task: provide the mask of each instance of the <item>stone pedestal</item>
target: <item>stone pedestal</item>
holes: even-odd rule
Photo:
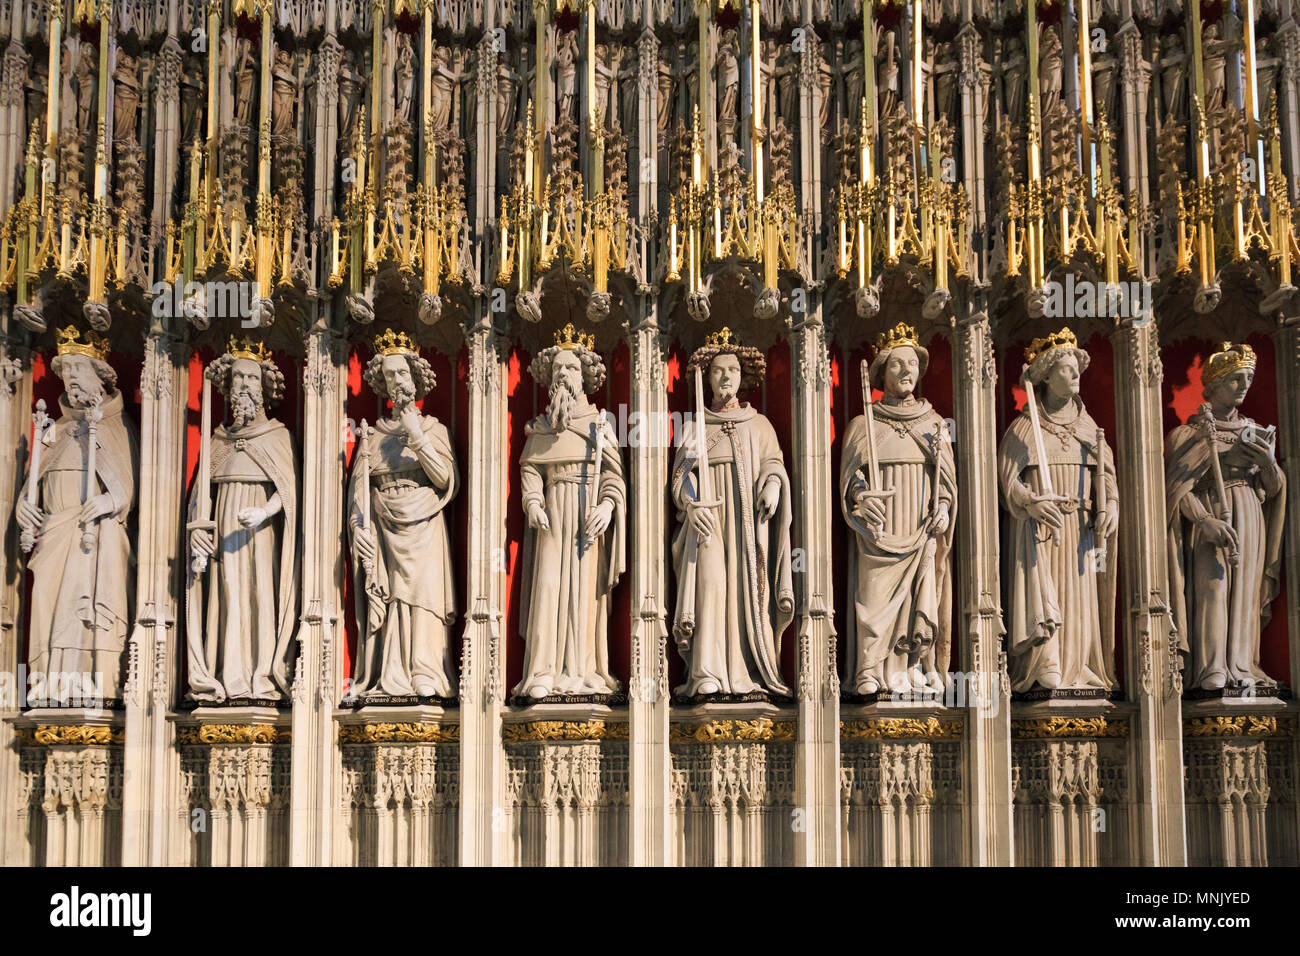
[[[176,738],[179,749],[182,782],[176,808],[176,831],[188,834],[187,864],[213,866],[281,866],[289,864],[290,745],[289,714],[267,707],[199,708],[176,720]]]

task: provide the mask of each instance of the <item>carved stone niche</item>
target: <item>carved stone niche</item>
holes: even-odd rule
[[[342,761],[342,783],[338,813],[351,846],[349,859],[341,861],[357,865],[404,866],[454,866],[458,859],[459,765],[460,728],[453,714],[431,707],[366,708],[339,716],[338,736]]]
[[[626,865],[629,845],[628,730],[625,713],[596,704],[577,710],[574,705],[540,704],[503,716],[503,736],[507,764],[505,821],[514,865]]]
[[[869,716],[841,721],[841,864],[852,866],[903,866],[960,865],[962,808],[961,739],[963,728],[962,719],[921,716]]]
[[[672,865],[792,865],[794,852],[794,835],[803,822],[795,803],[795,745],[798,718],[793,708],[707,704],[673,712],[669,732],[671,768],[670,819]]]
[[[24,836],[29,850],[28,865],[65,866],[115,866],[121,863],[121,809],[124,732],[119,721],[111,722],[110,716],[78,723],[43,723],[42,719],[52,719],[48,713],[28,710],[14,730],[19,753],[19,777],[16,810],[18,832]],[[66,711],[57,717],[67,721]]]
[[[290,735],[288,715],[269,708],[238,708],[205,713],[202,707],[177,722],[177,742],[181,756],[181,784],[178,805],[178,846],[188,846],[188,865],[215,866],[264,866],[287,865],[289,861]]]
[[[1185,717],[1183,731],[1186,774],[1188,865],[1237,866],[1295,865],[1297,856],[1296,797],[1292,752],[1296,725],[1294,718],[1266,715],[1214,714]]]
[[[1030,716],[1019,714],[1012,719],[1012,764],[1016,865],[1091,866],[1129,862],[1122,855],[1130,845],[1127,800],[1127,744],[1132,720],[1115,714],[1045,715],[1048,708],[1028,709]]]

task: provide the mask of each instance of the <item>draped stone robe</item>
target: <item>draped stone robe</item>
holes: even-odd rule
[[[111,511],[93,523],[94,540],[89,550],[82,550],[82,528],[77,521],[82,507],[87,460],[87,409],[71,407],[64,395],[60,397],[61,418],[55,423],[53,444],[43,448],[39,465],[37,504],[46,513],[27,567],[33,572],[28,657],[34,695],[60,701],[101,686],[104,699],[120,698],[122,662],[133,594],[134,553],[126,526],[135,501],[139,451],[133,425],[124,418],[122,392],[115,391],[101,402],[102,419],[97,423],[95,477],[88,495],[108,494],[112,500]],[[44,683],[45,693],[37,692],[37,674]],[[26,482],[18,495],[27,494]]]
[[[359,639],[350,696],[393,696],[454,697],[451,679],[454,670],[449,632],[457,617],[451,550],[445,512],[460,487],[454,452],[447,428],[431,415],[421,417],[425,441],[416,451],[409,448],[405,429],[397,419],[380,419],[369,433],[370,487],[362,488],[359,450],[355,453],[349,492],[349,530],[354,539],[363,510],[363,495],[369,493],[376,550],[373,572],[368,574],[354,548],[354,590]],[[441,468],[450,473],[450,480],[441,485],[432,475]]]
[[[780,676],[780,637],[793,618],[790,536],[791,521],[790,486],[777,437],[768,419],[746,404],[728,410],[704,412],[712,496],[722,503],[713,509],[716,532],[692,551],[689,540],[697,536],[687,519],[687,504],[699,497],[694,449],[695,422],[686,422],[671,481],[671,494],[679,510],[679,524],[672,547],[677,586],[674,637],[690,672],[680,692],[694,697],[705,680],[716,681],[722,694],[741,694],[764,690],[784,695],[790,691]],[[770,520],[759,518],[759,495],[771,478],[780,483],[778,508]]]
[[[881,401],[874,405],[875,426],[868,440],[865,415],[852,419],[845,440],[840,479],[841,511],[854,536],[849,553],[848,579],[853,589],[847,622],[848,672],[852,687],[873,676],[885,691],[900,687],[909,667],[919,665],[923,673],[947,673],[951,633],[951,550],[955,523],[956,475],[951,441],[946,438],[943,420],[926,400],[892,406]],[[853,510],[857,495],[868,488],[869,440],[875,440],[881,490],[893,490],[893,496],[880,499],[885,508],[885,528],[873,535]],[[949,506],[949,526],[943,534],[934,533],[931,526],[939,503]]]
[[[1206,515],[1220,516],[1204,415],[1198,412],[1168,435],[1165,453],[1171,606],[1182,650],[1192,653],[1189,687],[1198,689],[1214,677],[1222,677],[1227,687],[1247,683],[1274,684],[1260,667],[1260,637],[1280,585],[1286,480],[1279,474],[1279,487],[1270,493],[1261,481],[1259,468],[1248,461],[1239,450],[1244,428],[1258,425],[1242,415],[1227,421],[1215,420],[1215,447],[1220,459],[1227,501],[1227,521],[1237,533],[1239,554],[1235,567],[1228,559],[1227,549],[1206,542],[1195,522]]]
[[[269,418],[240,428],[218,426],[211,437],[211,457],[216,549],[205,572],[196,575],[189,563],[187,547],[188,663],[191,696],[198,701],[253,698],[278,699],[289,690],[288,668],[298,597],[296,457],[293,440],[284,424]],[[278,493],[282,509],[252,530],[239,523],[239,512],[248,507],[264,507]],[[190,490],[190,521],[206,517],[197,514],[200,474]]]
[[[557,433],[544,414],[530,421],[519,465],[525,515],[534,504],[543,504],[550,524],[549,530],[526,529],[523,549],[520,630],[526,646],[522,679],[513,692],[522,695],[539,682],[557,694],[606,694],[618,691],[618,683],[609,673],[607,635],[612,592],[625,569],[626,481],[617,439],[603,414],[593,406],[573,417],[568,428]],[[613,506],[610,524],[598,540],[587,542],[584,528],[588,514],[606,500]],[[596,451],[592,426],[601,424],[603,447],[599,480],[594,474]]]
[[[1102,446],[1098,462],[1098,427],[1076,396],[1072,403],[1079,416],[1070,422],[1068,409],[1058,414],[1069,424],[1058,425],[1042,414],[1044,444],[1054,492],[1069,499],[1062,505],[1064,529],[1047,541],[1047,528],[1028,516],[1025,505],[1044,490],[1027,409],[1012,422],[999,449],[999,474],[1005,507],[1011,516],[1007,526],[1005,587],[1010,599],[1007,626],[1013,691],[1029,690],[1048,672],[1059,672],[1061,689],[1111,689],[1113,683],[1116,534],[1105,542],[1105,559],[1094,556],[1097,480],[1100,471],[1100,490],[1111,514],[1117,513],[1118,501],[1114,460],[1109,446]]]

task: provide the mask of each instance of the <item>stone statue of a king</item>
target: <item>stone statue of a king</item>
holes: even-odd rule
[[[29,567],[33,575],[28,651],[29,703],[66,703],[98,698],[109,700],[121,697],[122,658],[130,615],[133,555],[126,524],[135,501],[138,458],[135,430],[123,415],[123,398],[113,369],[106,363],[109,342],[89,331],[85,340],[76,328],[60,330],[52,370],[64,383],[59,420],[51,425],[38,404],[34,475],[30,472],[17,498],[16,515],[24,550],[32,550]]]
[[[297,477],[294,444],[286,425],[266,415],[266,407],[284,397],[285,379],[262,342],[232,338],[227,352],[209,365],[205,375],[226,398],[227,421],[211,431],[209,449],[200,453],[200,467],[190,495],[187,606],[188,675],[192,699],[202,702],[281,699],[289,690],[288,674],[298,601],[297,522]],[[209,503],[216,505],[209,518]]]
[[[738,397],[761,383],[766,371],[765,357],[755,347],[741,346],[726,329],[713,335],[689,358],[688,384],[697,371],[707,382],[711,398],[684,427],[671,478],[671,496],[679,511],[679,525],[671,547],[678,588],[673,637],[688,666],[687,680],[678,690],[686,697],[767,692],[783,695],[790,693],[780,674],[780,638],[794,616],[790,535],[792,519],[790,483],[776,433],[768,419]],[[702,417],[703,435],[697,427]]]
[[[375,340],[374,352],[362,376],[381,401],[391,402],[391,411],[371,428],[363,427],[358,439],[348,497],[348,526],[353,546],[356,606],[359,638],[357,657],[349,697],[361,698],[454,697],[451,634],[457,612],[446,508],[460,488],[455,456],[448,429],[433,416],[424,414],[416,403],[435,387],[434,371],[406,333],[389,330]]]
[[[1006,589],[1009,599],[1007,626],[1013,690],[1082,691],[1105,697],[1113,685],[1115,572],[1115,541],[1119,506],[1114,458],[1101,430],[1078,396],[1080,378],[1091,360],[1068,328],[1034,341],[1027,350],[1023,381],[1027,394],[1024,408],[1005,433],[999,452],[999,473],[1004,505],[1010,515],[1004,552]]]
[[[1256,356],[1250,345],[1226,343],[1203,364],[1203,396],[1207,401],[1186,423],[1170,431],[1165,452],[1169,556],[1174,622],[1191,659],[1190,689],[1213,691],[1275,685],[1260,667],[1261,628],[1270,618],[1271,604],[1279,592],[1285,500],[1285,477],[1275,457],[1275,428],[1261,426],[1238,412],[1255,374]]]
[[[845,440],[840,479],[840,505],[853,536],[848,568],[852,602],[848,616],[849,688],[856,693],[942,693],[949,659],[951,616],[951,555],[956,494],[955,463],[946,423],[929,402],[915,395],[930,359],[911,328],[901,323],[881,335],[862,387],[882,391],[880,402],[864,402],[864,414],[851,420]]]
[[[609,671],[607,635],[612,593],[625,568],[626,478],[617,439],[603,412],[587,398],[605,382],[606,370],[590,335],[576,333],[569,324],[556,335],[556,344],[538,353],[530,368],[531,376],[551,397],[546,411],[526,425],[526,439],[520,460],[520,478],[527,529],[524,542],[520,628],[526,647],[522,679],[514,694],[538,700],[551,695],[598,695],[616,692],[619,685]]]

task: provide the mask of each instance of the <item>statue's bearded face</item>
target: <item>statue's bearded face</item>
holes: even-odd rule
[[[742,377],[741,365],[738,357],[730,352],[716,356],[712,361],[708,371],[708,379],[712,395],[719,404],[724,404],[735,398],[738,392]]]
[[[1210,385],[1207,397],[1215,407],[1239,408],[1247,396],[1255,374],[1254,369],[1242,368],[1216,379]]]
[[[60,364],[60,376],[64,384],[68,402],[72,407],[85,408],[93,404],[96,398],[104,397],[104,387],[91,359],[86,356],[69,354],[62,357]]]
[[[552,364],[552,392],[555,388],[557,383],[561,383],[575,396],[583,393],[583,381],[582,364],[577,352],[570,350],[562,350],[555,357]]]
[[[580,357],[572,350],[561,350],[553,359],[548,413],[551,424],[557,429],[567,428],[572,416],[574,406],[579,396],[584,394],[582,387],[582,367]]]
[[[1079,394],[1080,372],[1077,359],[1073,354],[1066,354],[1055,361],[1044,380],[1048,393],[1059,399],[1067,399]]]
[[[915,349],[909,346],[892,349],[885,363],[884,370],[884,392],[894,398],[905,398],[913,394],[920,378],[920,361]]]
[[[395,354],[383,356],[381,363],[387,393],[395,408],[400,408],[414,401],[416,389],[410,366],[405,355]]]
[[[240,427],[249,423],[257,417],[263,407],[262,370],[259,364],[251,360],[241,358],[235,360],[231,367],[229,400],[231,405],[232,419],[235,426]]]

